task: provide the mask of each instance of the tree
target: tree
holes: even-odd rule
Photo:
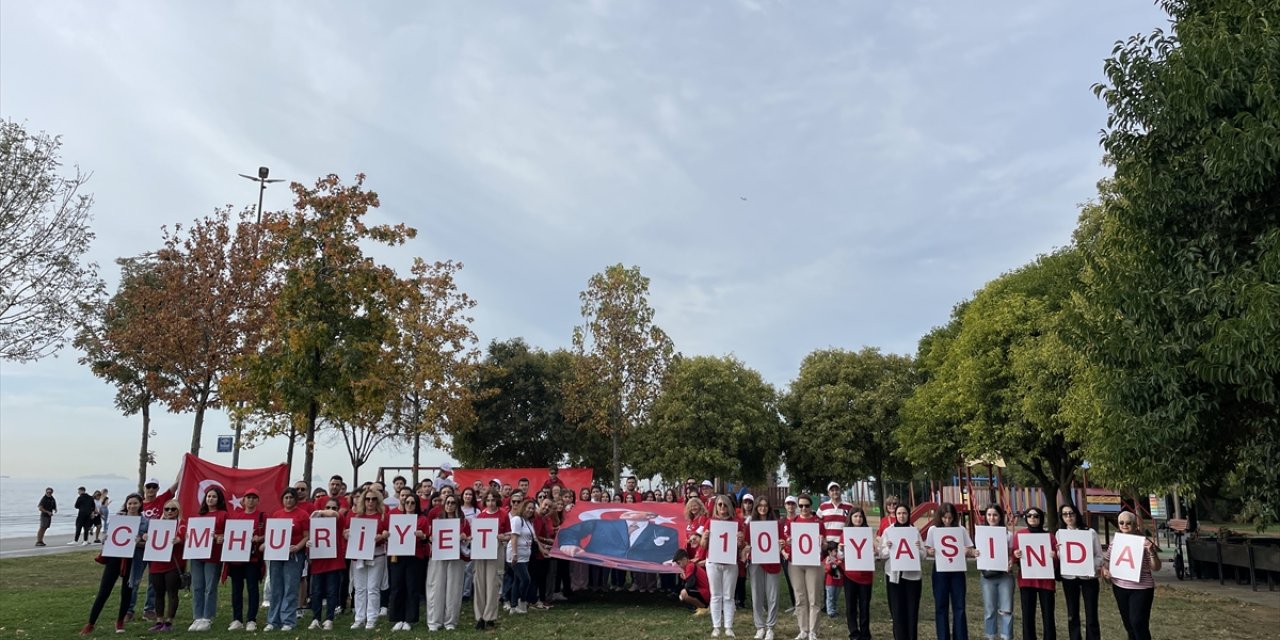
[[[473,318],[467,314],[476,302],[458,289],[454,276],[463,265],[450,261],[431,263],[416,258],[408,285],[407,296],[396,318],[399,334],[396,398],[391,413],[391,425],[398,437],[412,445],[415,483],[420,460],[421,439],[429,436],[436,447],[444,447],[445,435],[462,430],[474,420],[470,383],[478,360],[477,339],[470,327]]]
[[[1101,141],[1116,171],[1091,219],[1083,219],[1076,240],[1085,249],[1087,285],[1081,297],[1086,353],[1097,369],[1093,379],[1096,420],[1084,434],[1093,474],[1101,479],[1146,490],[1173,489],[1193,495],[1232,475],[1253,497],[1247,511],[1261,522],[1276,522],[1280,503],[1280,348],[1280,222],[1280,80],[1280,22],[1275,2],[1167,0],[1161,3],[1174,20],[1172,33],[1157,31],[1118,43],[1104,67],[1107,80],[1094,88],[1111,112]]]
[[[173,412],[191,411],[194,415],[190,449],[193,455],[199,454],[206,411],[222,407],[221,384],[239,354],[257,344],[263,317],[256,305],[266,304],[275,294],[274,283],[259,272],[265,265],[257,259],[254,248],[257,231],[250,210],[241,213],[233,235],[230,210],[222,209],[209,216],[195,221],[188,229],[180,225],[162,230],[164,246],[154,254],[148,276],[153,286],[123,288],[119,294],[123,305],[146,312],[134,314],[118,327],[120,340],[152,358],[148,366],[156,369],[169,384],[153,390],[156,399]]]
[[[787,426],[784,437],[787,469],[796,483],[803,487],[822,487],[834,479],[847,487],[854,478],[875,477],[877,492],[882,500],[884,476],[891,471],[902,471],[904,466],[896,453],[897,446],[892,434],[899,423],[902,404],[911,393],[914,383],[913,360],[908,356],[884,354],[871,346],[856,352],[834,349],[813,351],[803,360],[799,374],[780,404]]]
[[[488,346],[485,359],[475,371],[470,387],[476,419],[452,434],[451,451],[464,467],[537,467],[562,463],[567,449],[573,446],[575,428],[564,417],[564,387],[571,373],[572,356],[565,351],[547,352],[532,348],[520,337],[504,341],[492,341]]]
[[[82,304],[89,304],[106,293],[104,284],[97,274],[97,263],[81,263],[95,235],[90,230],[92,196],[79,192],[90,176],[75,169],[73,176],[59,176],[61,140],[44,133],[29,134],[22,124],[0,120],[0,358],[18,362],[33,361],[59,351],[76,323]]]
[[[79,360],[80,364],[89,366],[94,375],[116,387],[115,405],[126,416],[141,414],[142,430],[138,463],[138,487],[144,487],[148,466],[155,463],[154,452],[148,448],[152,434],[150,409],[155,400],[155,390],[172,385],[171,381],[164,378],[155,363],[160,359],[146,351],[153,346],[147,343],[134,344],[127,339],[127,327],[145,317],[144,310],[130,305],[129,299],[148,297],[128,295],[127,290],[138,288],[154,290],[157,286],[153,265],[145,260],[118,260],[122,268],[122,277],[117,294],[109,300],[84,303],[80,326],[73,344],[85,354]]]
[[[333,174],[319,179],[312,189],[294,182],[295,205],[294,212],[266,217],[263,256],[282,270],[281,288],[272,305],[261,345],[243,358],[237,375],[257,411],[290,413],[298,418],[286,422],[290,429],[290,465],[292,461],[293,427],[301,423],[306,445],[303,478],[312,477],[316,434],[322,417],[333,422],[350,420],[369,407],[388,400],[389,381],[380,375],[384,347],[397,341],[395,311],[403,302],[408,288],[390,267],[379,264],[363,253],[362,244],[372,242],[396,246],[417,235],[416,231],[403,225],[368,225],[363,218],[379,204],[377,194],[363,189],[364,175],[357,175],[355,184],[347,187]],[[280,421],[251,432],[254,438],[276,435]]]
[[[949,324],[934,329],[920,339],[915,362],[919,382],[912,394],[903,404],[901,424],[894,434],[902,455],[912,466],[926,471],[933,477],[944,477],[959,461],[961,448],[964,443],[962,425],[966,414],[962,404],[963,391],[959,388],[958,358],[948,358],[959,331],[967,302],[955,306]]]
[[[737,479],[750,484],[763,482],[768,475],[777,470],[781,455],[781,427],[775,391],[759,374],[731,356],[722,358],[700,356],[689,358],[676,358],[668,370],[661,392],[651,411],[651,422],[632,436],[633,470],[648,477],[660,473],[666,478],[700,477]]]
[[[567,412],[571,420],[596,429],[610,436],[612,453],[610,473],[615,486],[620,486],[623,467],[623,445],[632,431],[646,421],[674,352],[671,340],[653,321],[654,313],[647,300],[649,279],[642,275],[638,267],[627,268],[618,263],[590,278],[587,289],[580,294],[584,324],[574,327],[573,343],[576,360],[568,395]]]

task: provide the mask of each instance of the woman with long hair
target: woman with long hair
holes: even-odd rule
[[[778,601],[781,567],[780,563],[762,564],[751,560],[751,545],[744,545],[744,559],[748,561],[748,569],[752,599],[753,622],[756,628],[756,638],[773,640],[778,611]],[[774,535],[775,541],[781,538],[782,530],[766,495],[762,495],[755,504],[754,511],[751,515],[752,522],[767,522],[772,524],[775,529]]]
[[[710,543],[699,547],[698,563],[705,567],[710,582],[712,637],[718,637],[723,629],[726,636],[733,636],[734,604],[734,590],[739,571],[738,554],[745,539],[744,524],[736,517],[731,499],[727,495],[719,494],[712,498],[711,514],[707,526],[708,535],[713,521],[724,521],[736,523],[737,535],[731,546],[735,561],[728,563],[712,562],[708,560]]]
[[[297,624],[297,616],[300,585],[306,557],[306,548],[309,535],[309,514],[298,506],[300,498],[295,489],[287,488],[281,494],[282,507],[272,515],[272,519],[287,519],[293,521],[289,539],[285,542],[289,556],[286,560],[273,560],[269,562],[269,573],[271,597],[266,631],[277,629],[291,632]]]
[[[1061,575],[1067,614],[1067,631],[1070,640],[1082,640],[1081,630],[1083,617],[1084,640],[1100,640],[1100,626],[1098,615],[1099,582],[1097,574],[1102,565],[1103,553],[1097,532],[1090,528],[1073,505],[1068,504],[1060,508],[1059,530],[1078,530],[1087,532],[1093,549],[1094,567],[1094,576],[1088,577],[1069,575]],[[1084,605],[1082,616],[1081,599]]]
[[[824,572],[822,566],[802,566],[792,563],[789,568],[791,581],[795,588],[796,600],[795,613],[800,633],[796,639],[815,640],[824,598]],[[826,536],[821,518],[815,515],[813,497],[806,492],[797,498],[798,515],[783,523],[781,545],[783,557],[789,560],[793,525],[797,523],[815,523],[819,525],[819,541]]]
[[[466,487],[460,494],[459,508],[463,516],[470,525],[480,510],[479,498],[476,491],[473,487]],[[472,597],[473,583],[473,567],[469,559],[464,569],[462,596],[464,601]]]
[[[1052,578],[1037,579],[1025,578],[1020,574],[1017,579],[1022,613],[1022,639],[1027,640],[1036,640],[1037,636],[1035,616],[1038,604],[1041,615],[1045,640],[1056,640],[1056,632],[1054,614],[1056,585]],[[1024,512],[1024,520],[1028,526],[1015,532],[1013,536],[1013,555],[1015,559],[1021,559],[1023,551],[1022,537],[1028,534],[1050,533],[1050,554],[1056,558],[1056,539],[1045,527],[1044,511],[1038,507],[1031,507]]]
[[[1115,547],[1111,544],[1103,556],[1103,576],[1111,580],[1114,594],[1121,620],[1130,640],[1150,640],[1152,636],[1149,628],[1151,611],[1155,590],[1153,572],[1160,570],[1162,563],[1158,555],[1154,541],[1147,536],[1144,541],[1139,580],[1135,582],[1119,578],[1110,574],[1109,569],[1110,554]],[[1119,533],[1144,536],[1135,513],[1126,510],[1121,512],[1117,518]]]
[[[115,626],[116,633],[125,633],[125,618],[129,604],[138,585],[131,583],[133,563],[141,562],[149,522],[147,518],[141,518],[136,540],[135,552],[132,558],[101,558],[103,570],[98,591],[92,604],[88,621],[78,634],[82,636],[92,635],[98,619],[117,582],[122,580],[121,599]],[[121,515],[141,516],[142,498],[139,494],[133,493],[126,497]]]
[[[427,574],[427,622],[429,631],[439,630],[442,626],[446,630],[455,630],[459,620],[462,597],[463,576],[469,557],[460,553],[458,559],[446,560],[434,556],[430,557]],[[459,522],[459,539],[454,543],[460,545],[471,539],[471,530],[459,507],[460,498],[450,494],[444,499],[442,512],[431,521],[429,536],[435,536],[440,524],[448,520],[455,520]]]
[[[850,640],[870,640],[871,636],[869,623],[870,615],[870,602],[874,579],[874,571],[849,571],[845,570],[843,583],[845,595],[846,619]],[[860,506],[854,506],[844,527],[855,527],[868,528],[869,524],[864,509]]]
[[[381,592],[386,570],[386,542],[389,537],[389,523],[382,494],[376,489],[370,488],[358,493],[351,506],[351,520],[368,519],[376,521],[374,558],[370,560],[351,560],[350,579],[353,586],[355,618],[351,629],[376,629],[381,603]],[[349,537],[349,528],[342,534]]]
[[[891,563],[885,562],[885,569],[888,582],[888,598],[894,638],[898,640],[916,640],[918,633],[919,606],[922,588],[922,571],[891,571]],[[910,527],[914,526],[910,520],[910,509],[905,504],[899,504],[894,510],[891,527]],[[880,557],[886,559],[891,556],[888,535],[881,537],[879,552]],[[918,551],[923,555],[923,545],[919,544]]]
[[[227,574],[231,582],[231,602],[233,619],[228,628],[229,632],[242,629],[249,631],[257,631],[256,617],[260,606],[260,584],[263,579],[262,553],[261,544],[265,538],[265,528],[266,514],[258,510],[260,500],[257,489],[249,488],[241,498],[241,510],[227,514],[227,519],[250,520],[254,522],[250,537],[251,554],[246,562],[226,562]]]
[[[980,571],[984,608],[984,637],[988,640],[1013,640],[1013,596],[1015,588],[1015,581],[1012,572],[1012,553],[1009,553],[1008,569],[1003,571],[987,570]],[[1004,508],[998,504],[991,504],[984,511],[985,525],[1008,529]],[[1008,538],[1010,550],[1012,545],[1012,539]]]
[[[208,560],[191,560],[189,564],[191,577],[191,585],[194,621],[187,631],[208,631],[216,614],[218,598],[218,581],[222,570],[221,551],[226,519],[228,515],[226,499],[222,489],[218,486],[210,486],[205,493],[199,510],[198,517],[215,517],[212,554]]]
[[[686,526],[686,541],[690,540],[694,534],[705,535],[709,520],[705,505],[701,499],[696,497],[691,497],[686,501],[684,511]],[[692,558],[697,556],[691,546],[686,543],[686,549]]]
[[[966,583],[966,571],[938,571],[936,563],[932,576],[932,584],[935,607],[935,627],[938,640],[968,640],[967,616],[965,609]],[[938,532],[945,528],[959,528],[963,537],[960,562],[965,562],[962,558],[976,556],[976,550],[967,530],[960,528],[958,511],[953,504],[944,502],[937,508],[925,542],[925,556],[936,557],[940,541]]]
[[[476,559],[472,561],[474,577],[473,592],[473,608],[476,619],[476,630],[496,627],[499,597],[502,581],[503,557],[494,559]],[[506,543],[511,537],[510,521],[500,509],[501,497],[498,492],[491,491],[482,497],[482,509],[475,518],[490,518],[498,520],[498,544]]]
[[[667,488],[663,494],[665,502],[670,503],[675,503],[679,500],[677,492],[674,488]]]
[[[415,494],[405,490],[396,511],[400,514],[416,516],[413,534],[415,541],[414,553],[408,555],[388,556],[389,601],[388,606],[389,619],[393,624],[392,631],[408,631],[419,622],[419,603],[426,574],[427,540],[430,520],[422,512],[420,498]]]
[[[512,614],[524,614],[528,612],[528,606],[536,596],[536,590],[533,586],[529,571],[529,562],[532,556],[533,548],[537,543],[535,524],[533,520],[536,512],[536,505],[530,500],[523,502],[510,518],[511,534],[516,541],[508,547],[508,558],[513,574],[512,588],[510,598]]]
[[[337,551],[336,557],[323,559],[311,558],[309,564],[309,601],[313,615],[310,630],[332,630],[337,607],[345,596],[342,588],[347,572],[345,557],[345,538],[339,534],[336,541]],[[341,510],[341,504],[338,496],[330,496],[323,507],[310,513],[312,518],[334,518],[338,520],[336,531],[346,531],[349,519]]]

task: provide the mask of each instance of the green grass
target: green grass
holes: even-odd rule
[[[696,617],[660,595],[620,593],[587,595],[578,602],[558,605],[551,611],[518,616],[501,615],[499,630],[481,633],[468,627],[444,636],[525,639],[688,639],[709,637],[709,617]],[[0,561],[0,638],[72,638],[86,620],[101,571],[89,553],[76,553]],[[1156,638],[1271,638],[1280,626],[1280,610],[1163,586],[1158,589],[1153,616],[1153,633]],[[256,636],[283,638],[308,637],[380,639],[428,637],[422,624],[411,633],[391,633],[385,618],[375,631],[350,631],[351,614],[338,617],[338,630],[326,633],[300,630],[290,634],[226,632],[230,612],[229,589],[224,584],[214,629],[197,637],[217,639]],[[970,637],[982,639],[982,607],[977,575],[970,573],[967,596]],[[132,623],[125,635],[112,634],[112,617],[120,596],[115,595],[107,606],[96,635],[100,637],[142,638],[152,636],[141,622]],[[1104,638],[1124,638],[1112,595],[1104,588],[1099,606]],[[876,638],[891,638],[882,580],[878,580],[873,598],[872,631]],[[920,639],[935,639],[931,590],[926,576],[921,606]],[[843,618],[824,619],[818,636],[824,640],[848,637]],[[754,630],[749,609],[739,611],[734,621],[738,637],[751,637]],[[778,639],[792,638],[798,630],[793,616],[779,613]],[[191,612],[188,594],[183,592],[176,635],[185,635]],[[1059,636],[1065,637],[1065,609],[1060,595],[1056,604]],[[471,619],[470,603],[463,605],[463,622]],[[258,619],[265,621],[265,610]]]

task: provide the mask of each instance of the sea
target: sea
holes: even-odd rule
[[[123,505],[123,500],[128,494],[137,490],[136,481],[120,476],[91,476],[80,478],[25,478],[0,476],[0,539],[29,537],[33,539],[39,526],[39,514],[37,505],[46,487],[53,487],[59,510],[54,516],[48,534],[74,534],[76,511],[74,507],[78,487],[84,486],[90,495],[95,490],[107,489],[111,500],[110,509],[115,514]]]

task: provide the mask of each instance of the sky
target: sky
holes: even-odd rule
[[[414,257],[461,260],[460,288],[478,301],[473,327],[481,344],[518,337],[544,349],[567,347],[581,317],[578,297],[591,275],[620,262],[647,275],[655,319],[685,355],[733,355],[784,390],[805,356],[816,349],[877,347],[886,352],[914,354],[918,340],[986,282],[1068,242],[1080,208],[1107,172],[1098,141],[1107,111],[1091,90],[1115,41],[1168,25],[1152,1],[1079,0],[1046,2],[914,3],[738,1],[583,2],[5,2],[0,5],[0,116],[63,137],[62,160],[92,174],[96,239],[90,253],[113,291],[118,279],[116,260],[160,247],[161,227],[202,217],[222,205],[253,206],[258,186],[236,176],[268,165],[272,177],[311,183],[319,176],[364,174],[383,204],[372,220],[413,225],[420,235],[405,246],[375,251],[378,258],[406,272]],[[114,410],[112,389],[92,376],[70,348],[35,364],[0,363],[0,473],[17,477],[73,477],[92,473],[136,477],[140,419]],[[192,415],[158,412],[153,422],[157,477],[175,477],[190,440]],[[351,473],[344,447],[321,438],[316,474]],[[231,433],[223,413],[214,412],[204,428],[203,456],[228,465],[231,455],[213,452],[217,436]],[[272,440],[242,454],[242,467],[282,463],[285,443]],[[410,452],[386,448],[365,467],[409,465]],[[290,207],[289,191],[277,184],[264,194],[268,211]],[[430,451],[423,460],[433,466],[449,459],[445,451]]]

